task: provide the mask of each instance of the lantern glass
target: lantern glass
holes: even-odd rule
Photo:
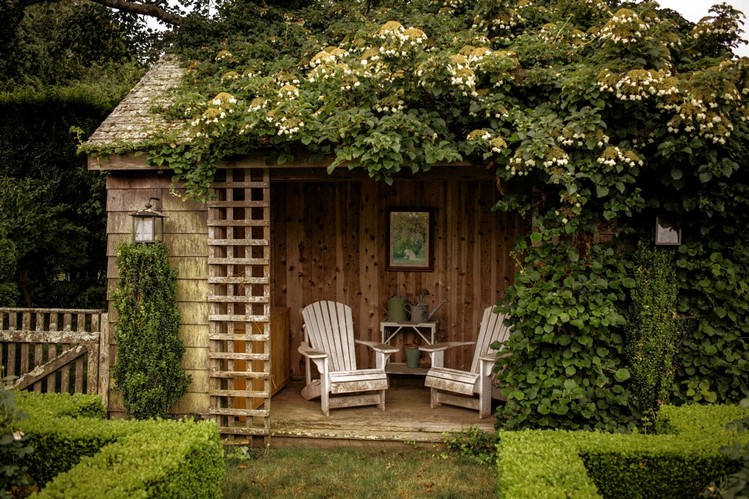
[[[147,243],[155,241],[155,235],[154,231],[155,221],[153,217],[134,217],[133,221],[134,227],[133,234],[134,232],[134,241],[140,243]]]

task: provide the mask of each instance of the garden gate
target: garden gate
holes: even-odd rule
[[[2,377],[11,377],[8,389],[29,389],[40,392],[101,394],[106,408],[109,382],[109,337],[106,314],[101,310],[9,308],[0,308],[0,364],[2,368]]]

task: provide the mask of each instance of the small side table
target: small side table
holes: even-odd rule
[[[420,323],[384,321],[380,323],[381,339],[383,343],[389,343],[398,333],[405,332],[415,332],[422,338],[424,342],[431,345],[435,343],[438,321]]]

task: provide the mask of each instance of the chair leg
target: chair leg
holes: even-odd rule
[[[330,413],[329,408],[329,391],[325,390],[323,390],[321,394],[321,407],[323,414],[328,418]]]
[[[380,402],[378,405],[378,406],[381,411],[385,411],[385,390],[381,390],[380,393]]]
[[[491,404],[492,398],[490,393],[488,394],[481,394],[479,402],[479,418],[485,418],[491,415]]]
[[[443,406],[442,405],[438,400],[439,391],[433,388],[431,389],[430,406],[432,409]]]

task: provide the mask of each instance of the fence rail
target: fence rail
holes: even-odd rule
[[[106,315],[103,310],[74,309],[0,308],[0,361],[3,377],[12,377],[9,387],[13,389],[26,389],[42,392],[102,394],[106,408],[109,379],[108,350],[109,339]]]

